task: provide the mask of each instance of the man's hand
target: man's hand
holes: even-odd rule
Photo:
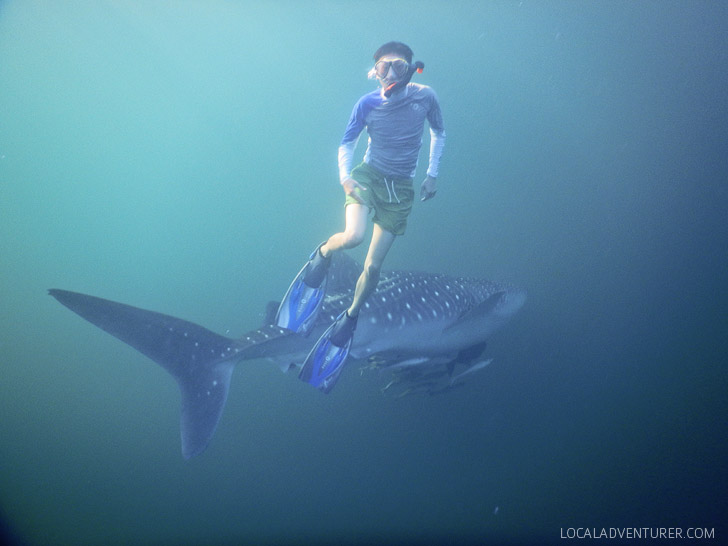
[[[364,202],[356,190],[361,190],[366,191],[367,189],[351,178],[347,178],[341,182],[341,184],[347,196],[351,196],[353,198],[359,203],[363,205],[365,204]]]
[[[436,179],[429,176],[427,176],[423,182],[421,186],[420,197],[421,201],[425,201],[430,199],[435,196],[437,191],[436,184]]]

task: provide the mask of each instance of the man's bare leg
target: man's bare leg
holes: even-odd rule
[[[359,245],[364,240],[367,224],[367,217],[370,210],[365,205],[357,204],[348,204],[345,210],[345,231],[333,235],[321,246],[320,251],[323,257],[327,258],[334,252],[343,249],[353,248]]]
[[[361,307],[376,288],[380,277],[380,273],[383,262],[394,241],[397,236],[383,229],[378,224],[374,224],[372,238],[365,262],[363,271],[358,279],[352,304],[347,312],[350,317],[357,317]]]

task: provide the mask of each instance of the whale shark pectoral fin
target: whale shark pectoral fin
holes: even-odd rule
[[[460,351],[457,356],[454,360],[454,363],[459,363],[467,365],[471,363],[481,355],[487,346],[487,342],[481,342]]]
[[[464,313],[452,324],[443,330],[448,331],[459,327],[468,322],[474,321],[491,313],[503,300],[506,296],[506,291],[500,291],[494,293],[478,305]]]

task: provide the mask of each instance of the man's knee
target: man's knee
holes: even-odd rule
[[[368,281],[376,285],[380,279],[381,266],[369,262],[365,264],[364,271],[367,277]]]
[[[353,248],[359,245],[363,242],[364,238],[364,233],[353,230],[349,231],[344,231],[343,246],[348,249]]]

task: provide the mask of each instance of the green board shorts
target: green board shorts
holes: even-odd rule
[[[406,228],[407,220],[412,208],[414,199],[413,178],[399,179],[388,178],[364,162],[352,170],[350,177],[367,189],[363,190],[355,190],[369,210],[374,210],[373,222],[395,235],[404,235]],[[359,203],[351,195],[346,196],[345,206]]]

